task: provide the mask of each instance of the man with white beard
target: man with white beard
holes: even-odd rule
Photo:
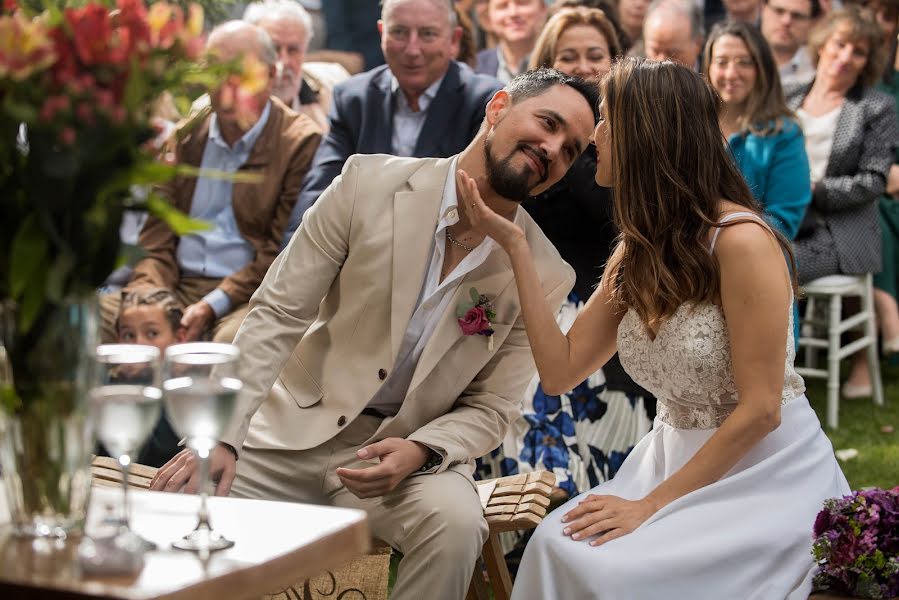
[[[262,0],[250,4],[246,7],[243,17],[244,21],[258,26],[266,31],[272,39],[278,54],[278,69],[273,94],[293,109],[310,117],[326,132],[328,127],[327,110],[330,99],[330,90],[319,87],[317,91],[304,77],[303,67],[306,54],[313,35],[313,25],[312,18],[303,6],[293,0]]]

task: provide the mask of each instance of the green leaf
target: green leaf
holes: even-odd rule
[[[22,401],[18,396],[13,385],[9,384],[0,384],[0,406],[9,414],[15,413],[22,405]]]
[[[475,306],[478,304],[480,298],[480,294],[479,293],[475,287],[471,287],[469,291],[470,296],[472,301]]]
[[[35,276],[28,280],[25,290],[19,304],[18,316],[19,320],[18,324],[19,332],[23,335],[28,334],[46,299],[45,291],[46,289],[46,278],[43,276]],[[45,271],[42,264],[38,273]]]
[[[457,306],[455,314],[457,318],[464,318],[465,314],[472,308],[472,305],[468,303],[461,303]]]
[[[203,177],[208,179],[229,181],[239,183],[261,183],[263,179],[261,173],[253,173],[237,171],[235,172],[228,172],[217,169],[202,168],[198,168],[187,165],[177,165],[176,168],[179,175],[191,177]]]
[[[144,75],[143,69],[141,69],[137,58],[135,55],[131,61],[131,67],[129,76],[124,89],[123,98],[123,102],[129,113],[133,113],[136,109],[144,105],[148,94],[148,87]]]
[[[4,111],[16,120],[27,123],[33,123],[37,121],[38,117],[37,109],[25,103],[15,101],[11,95],[5,98],[4,105]]]
[[[75,259],[71,254],[63,253],[56,258],[47,275],[47,288],[46,292],[49,299],[56,302],[62,302],[66,291],[66,281],[75,266]]]
[[[120,170],[117,174],[101,187],[98,193],[98,204],[103,204],[116,194],[128,189],[131,185],[149,185],[167,182],[178,174],[178,170],[175,166],[153,161],[143,161],[135,164],[129,168]]]
[[[120,252],[116,262],[116,268],[119,268],[123,266],[134,264],[144,257],[146,253],[140,246],[131,244],[125,244],[123,243],[120,248]]]
[[[147,209],[151,214],[164,221],[172,230],[175,234],[179,236],[211,229],[211,225],[204,221],[191,218],[175,208],[159,195],[151,193],[148,198],[147,203]]]
[[[46,260],[49,245],[45,233],[37,223],[34,215],[29,215],[18,229],[11,248],[9,269],[10,277],[10,289],[13,297],[18,298],[23,295],[30,281],[36,278],[43,278],[43,264]]]

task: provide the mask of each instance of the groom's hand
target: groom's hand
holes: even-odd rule
[[[390,492],[405,478],[422,467],[426,462],[429,452],[428,448],[421,444],[401,438],[388,438],[362,448],[356,453],[359,458],[365,460],[380,458],[379,464],[361,469],[337,468],[336,473],[346,487],[359,498],[369,498],[381,496]]]
[[[192,450],[184,449],[158,470],[151,482],[149,489],[154,491],[196,494],[199,488],[198,459]],[[212,451],[209,458],[209,470],[211,481],[217,481],[215,496],[228,496],[236,471],[236,459],[234,453],[219,443]]]

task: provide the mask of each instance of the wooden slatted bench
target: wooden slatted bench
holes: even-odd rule
[[[478,482],[485,518],[489,527],[489,534],[481,552],[495,600],[507,600],[511,597],[512,581],[505,560],[500,539],[500,533],[512,531],[523,531],[536,528],[542,521],[550,505],[550,496],[556,481],[555,475],[547,471],[538,471]],[[479,564],[475,570],[466,600],[484,600],[489,597],[482,571]]]
[[[108,487],[122,487],[122,474],[120,466],[117,460],[111,457],[97,456],[92,461],[92,481],[93,485]],[[144,465],[132,463],[129,470],[129,486],[138,489],[149,489],[150,482],[157,472],[156,468]]]

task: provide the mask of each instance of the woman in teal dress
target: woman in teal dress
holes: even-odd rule
[[[719,123],[729,145],[736,163],[755,197],[764,208],[766,220],[791,240],[795,237],[811,199],[809,167],[803,134],[793,114],[786,105],[773,55],[766,41],[757,28],[746,23],[726,22],[715,26],[709,36],[703,53],[702,70],[726,105],[719,118]]]
[[[724,109],[719,117],[719,124],[727,140],[735,161],[755,198],[764,209],[765,219],[789,240],[795,239],[811,200],[810,170],[802,131],[791,110],[787,107],[771,49],[758,29],[750,24],[730,21],[716,25],[710,33],[703,53],[702,70],[724,102]],[[794,307],[794,341],[799,339],[799,311]]]

